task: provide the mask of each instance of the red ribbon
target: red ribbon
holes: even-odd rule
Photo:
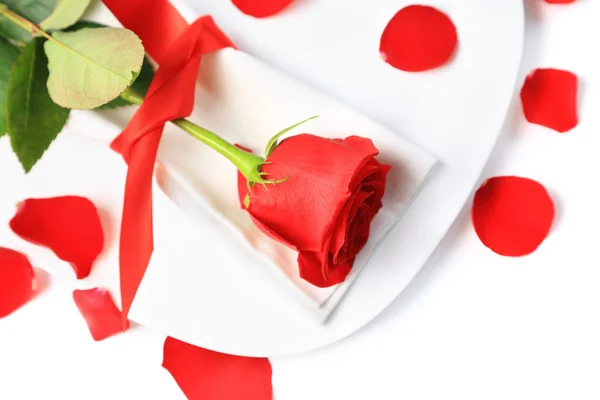
[[[141,39],[146,51],[156,62],[160,64],[166,55],[169,47],[182,32],[188,27],[188,23],[168,0],[103,0],[104,3],[116,17],[122,25],[136,33]]]
[[[152,177],[158,148],[164,127],[168,121],[189,116],[193,111],[195,86],[202,55],[228,47],[235,47],[209,16],[201,17],[189,26],[183,18],[167,0],[102,0],[124,26],[138,34],[150,55],[160,64],[145,99],[123,132],[116,138],[111,147],[122,154],[128,164],[120,242],[120,276],[122,311],[124,321],[126,321],[131,305],[147,268],[153,249],[152,216]]]

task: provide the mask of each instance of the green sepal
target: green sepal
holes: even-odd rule
[[[279,138],[286,133],[302,124],[311,120],[320,117],[318,116],[313,116],[308,118],[289,127],[281,131],[271,138],[268,142],[265,149],[265,157],[269,157],[274,150],[277,146]]]

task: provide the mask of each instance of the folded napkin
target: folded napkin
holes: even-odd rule
[[[352,272],[343,283],[329,288],[318,288],[300,278],[296,259],[297,253],[264,235],[251,221],[248,214],[240,208],[237,195],[237,175],[235,167],[226,159],[172,125],[167,125],[160,144],[156,177],[159,185],[167,196],[192,218],[198,229],[210,229],[207,218],[217,219],[231,230],[223,243],[205,243],[209,246],[221,246],[226,253],[218,262],[245,264],[249,255],[283,287],[282,293],[288,293],[281,299],[291,301],[292,307],[300,304],[317,322],[324,322],[335,308],[367,262],[371,252],[393,224],[399,220],[436,165],[436,158],[432,155],[323,94],[286,76],[270,66],[239,50],[225,49],[204,57],[199,74],[195,110],[189,119],[223,136],[230,141],[261,152],[270,137],[284,128],[313,115],[321,116],[291,131],[289,135],[307,132],[333,138],[357,135],[371,138],[380,151],[379,161],[392,165],[382,209],[374,219],[369,240],[356,259]],[[129,114],[119,110],[104,113],[107,119],[125,125]],[[162,282],[175,280],[166,267],[157,279]],[[182,282],[172,285],[186,291],[186,277],[178,277]],[[250,249],[250,253],[240,253],[241,246]]]

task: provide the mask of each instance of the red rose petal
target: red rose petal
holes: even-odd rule
[[[34,292],[34,274],[32,266],[26,256],[20,253],[10,249],[0,247],[0,318],[4,317],[15,311],[30,300]]]
[[[49,248],[61,259],[70,263],[75,271],[78,280],[88,276],[94,262],[103,249],[104,239],[99,216],[96,207],[88,198],[73,196],[51,198],[27,199],[20,203],[17,213],[10,222],[11,229],[20,237],[30,242]]]
[[[578,80],[577,76],[570,72],[556,69],[537,69],[528,75],[521,91],[521,97],[524,113],[527,120],[532,123],[541,125],[562,133],[570,130],[578,125],[577,102]]]
[[[380,46],[380,53],[386,62],[398,69],[411,72],[426,71],[444,65],[454,54],[458,40],[456,28],[451,19],[444,13],[430,6],[412,5],[402,9],[390,20],[381,37]]]
[[[568,4],[575,3],[576,0],[545,0],[547,3],[552,4]]]
[[[272,16],[282,11],[290,5],[295,0],[232,0],[232,2],[239,10],[248,15],[258,18],[263,18]]]
[[[238,170],[237,173],[238,198],[239,200],[241,209],[246,210],[245,204],[244,203],[246,196],[249,192],[248,188],[247,181],[243,174]],[[250,217],[253,221],[256,226],[265,234],[275,240],[280,242],[293,249],[295,249],[293,245],[292,245],[274,231],[270,229],[259,221],[255,219],[250,215]],[[236,143],[235,146],[252,153],[252,150]]]
[[[490,178],[478,189],[475,195],[472,211],[472,219],[475,230],[483,244],[496,253],[506,256],[522,256],[532,253],[542,243],[549,233],[553,222],[555,213],[553,201],[544,187],[539,183],[530,179],[512,176]]]
[[[100,341],[126,330],[129,326],[127,322],[124,326],[122,322],[121,312],[116,306],[108,290],[101,288],[95,288],[86,290],[75,290],[73,293],[73,298],[76,305],[86,322],[94,340]]]
[[[191,345],[167,336],[164,347],[163,367],[169,371],[187,398],[191,400],[222,400],[226,399],[261,400],[272,400],[273,395],[272,386],[272,369],[269,360],[265,358],[255,358],[235,356],[216,352]]]

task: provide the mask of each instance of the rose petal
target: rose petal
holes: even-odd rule
[[[370,233],[370,226],[372,221],[376,214],[373,209],[363,204],[359,210],[358,214],[355,218],[356,221],[351,228],[350,237],[351,237],[353,250],[354,252],[358,252],[363,248],[367,241]]]
[[[0,247],[0,318],[4,317],[15,311],[30,300],[34,291],[34,274],[33,269],[29,261],[25,255],[10,249]]]
[[[317,287],[322,288],[333,286],[324,276],[323,271],[323,265],[325,265],[325,252],[320,252],[322,253],[301,251],[298,255],[297,259],[300,277],[306,281]]]
[[[260,185],[255,185],[248,210],[253,217],[281,237],[288,243],[292,243],[300,251],[319,252],[326,248],[325,243],[328,239],[339,214],[350,197],[349,187],[355,175],[379,152],[374,147],[368,150],[357,147],[351,147],[342,142],[323,138],[312,134],[300,134],[283,139],[268,159],[269,163],[263,166],[263,170],[273,179],[294,177],[276,185],[276,189],[271,190]],[[291,216],[292,211],[296,217],[292,221]],[[301,222],[290,223],[301,218]]]
[[[402,9],[390,20],[381,37],[380,44],[380,53],[385,61],[394,67],[405,71],[416,72],[429,70],[444,65],[454,54],[458,40],[456,28],[451,20],[447,15],[433,7],[420,5],[411,5]]]
[[[243,174],[238,170],[237,173],[238,198],[239,200],[240,206],[243,210],[247,210],[244,203],[245,199],[249,192],[248,188],[247,181]],[[295,249],[295,247],[282,237],[272,230],[270,228],[248,214],[252,220],[255,225],[266,235],[271,238],[282,243],[290,248]],[[252,150],[236,143],[235,146],[252,153]]]
[[[272,16],[282,11],[290,5],[295,0],[232,0],[232,2],[239,10],[248,15],[258,18],[263,18]]]
[[[354,257],[343,259],[339,259],[337,264],[332,267],[330,259],[325,259],[329,256],[324,252],[321,253],[301,251],[298,255],[298,264],[300,277],[317,287],[323,288],[330,287],[343,282],[350,272],[354,261]]]
[[[128,321],[123,326],[121,312],[116,306],[108,290],[101,288],[94,288],[86,290],[75,290],[73,293],[73,299],[77,307],[84,318],[95,341],[100,341],[121,332],[125,331],[129,326]]]
[[[554,4],[568,4],[575,3],[576,0],[544,0],[547,2],[545,3]]]
[[[189,400],[218,400],[229,399],[258,400],[272,400],[273,394],[271,381],[272,377],[272,369],[269,360],[265,358],[255,358],[235,356],[216,352],[191,345],[168,336],[164,344],[164,356],[162,366],[169,371],[183,392]]]
[[[489,179],[478,189],[475,195],[472,211],[472,219],[475,230],[483,244],[498,254],[506,256],[523,256],[534,252],[549,234],[555,214],[553,201],[544,187],[539,183],[530,179],[512,176],[503,176]]]
[[[354,219],[359,209],[372,193],[364,191],[357,191],[349,200],[340,214],[334,228],[329,250],[333,257],[333,262],[336,263],[340,251],[350,237],[348,237],[348,232],[350,225]]]
[[[541,125],[562,133],[574,128],[578,124],[577,105],[578,77],[571,72],[554,69],[535,69],[526,79],[521,91],[521,97],[524,113],[527,120],[532,123]]]
[[[10,222],[11,229],[20,237],[30,242],[49,248],[61,259],[70,263],[75,271],[77,278],[81,279],[88,276],[94,262],[103,249],[104,241],[101,223],[97,210],[93,203],[86,198],[75,196],[65,196],[50,198],[27,199],[20,203],[16,214]]]

